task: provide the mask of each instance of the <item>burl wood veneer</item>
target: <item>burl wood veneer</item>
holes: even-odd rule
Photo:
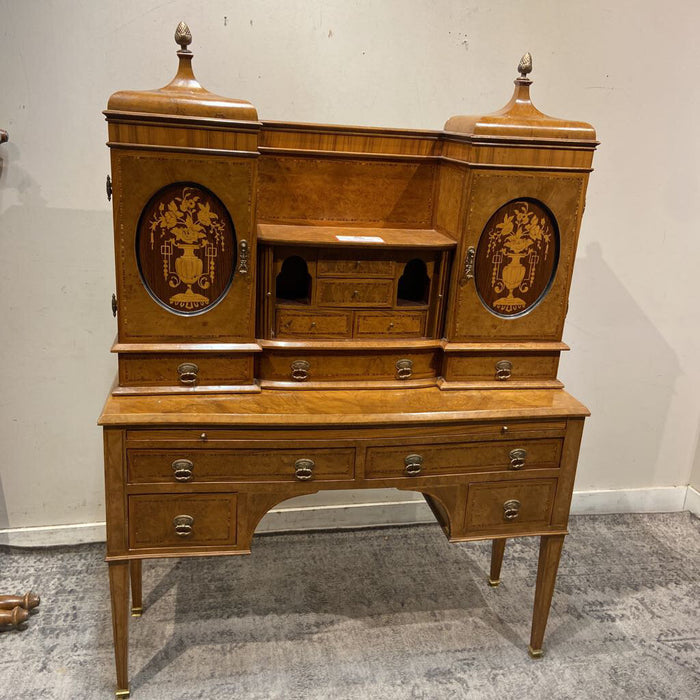
[[[129,590],[132,616],[142,614],[141,566],[144,558],[248,554],[257,523],[270,508],[288,498],[325,489],[395,488],[422,492],[450,542],[493,540],[489,584],[497,586],[507,537],[540,536],[541,544],[530,648],[539,657],[567,521],[586,408],[563,391],[557,372],[573,265],[596,135],[590,125],[543,116],[530,102],[530,55],[522,59],[512,101],[492,116],[451,118],[440,132],[259,121],[252,104],[214,95],[203,89],[192,74],[189,29],[182,23],[177,30],[179,68],[173,81],[160,90],[115,92],[107,108],[115,237],[118,378],[101,415],[105,450],[107,542],[119,698],[128,696]]]

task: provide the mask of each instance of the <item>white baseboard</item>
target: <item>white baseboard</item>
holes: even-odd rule
[[[688,485],[683,510],[687,510],[700,518],[700,492],[691,486]]]
[[[261,521],[255,532],[286,532],[303,530],[356,528],[434,522],[434,517],[419,493],[383,490],[375,495],[363,491],[325,493],[331,504],[316,505],[312,496],[294,499],[271,510]],[[689,486],[641,489],[588,491],[574,492],[571,514],[597,514],[675,512],[687,510],[700,517],[700,492]],[[105,541],[105,522],[70,525],[20,528],[0,530],[0,544],[24,547],[68,545]]]
[[[617,490],[574,491],[571,510],[572,514],[598,514],[676,512],[684,510],[684,505],[688,486],[679,486],[675,487],[663,487],[639,489]]]

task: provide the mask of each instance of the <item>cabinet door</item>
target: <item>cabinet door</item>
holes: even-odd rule
[[[114,149],[112,155],[119,336],[120,342],[156,342],[161,340],[200,341],[250,341],[254,335],[253,294],[254,290],[255,244],[251,222],[254,163],[252,159],[213,159],[171,154],[138,154]]]
[[[467,222],[453,276],[451,314],[448,320],[448,338],[454,341],[475,341],[560,340],[567,308],[567,301],[587,180],[587,173],[541,173],[525,174],[505,171],[496,173],[476,173],[472,175],[467,208]]]

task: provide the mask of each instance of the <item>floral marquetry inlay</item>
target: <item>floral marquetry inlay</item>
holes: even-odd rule
[[[176,183],[163,188],[153,196],[142,212],[137,235],[137,253],[143,282],[153,297],[168,309],[183,314],[199,313],[214,305],[223,297],[231,282],[234,273],[236,249],[234,228],[230,217],[222,202],[211,192],[202,186],[191,183]]]
[[[495,314],[506,317],[519,316],[533,308],[546,294],[554,277],[559,253],[559,236],[555,218],[541,202],[527,199],[518,199],[510,202],[501,207],[491,216],[480,238],[476,255],[475,277],[476,289],[483,303]]]

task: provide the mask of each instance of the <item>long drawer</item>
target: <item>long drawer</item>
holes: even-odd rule
[[[128,479],[130,483],[179,483],[247,481],[302,481],[321,480],[326,481],[352,479],[354,474],[355,448],[327,448],[307,447],[295,449],[274,449],[271,445],[234,449],[127,449]]]
[[[260,379],[281,382],[287,382],[363,380],[367,381],[380,380],[388,381],[431,378],[436,377],[438,361],[434,349],[423,351],[414,351],[403,354],[396,351],[346,352],[287,351],[273,350],[266,352],[260,358],[259,373]]]
[[[485,442],[424,443],[410,446],[370,447],[366,450],[365,477],[370,478],[412,477],[454,474],[474,472],[524,471],[559,468],[562,444],[560,439],[534,439]]]
[[[196,494],[184,496],[167,494],[163,495],[132,495],[128,498],[129,544],[133,549],[163,547],[182,548],[208,546],[227,546],[236,544],[237,530],[237,495],[233,493],[216,493],[214,494]]]

